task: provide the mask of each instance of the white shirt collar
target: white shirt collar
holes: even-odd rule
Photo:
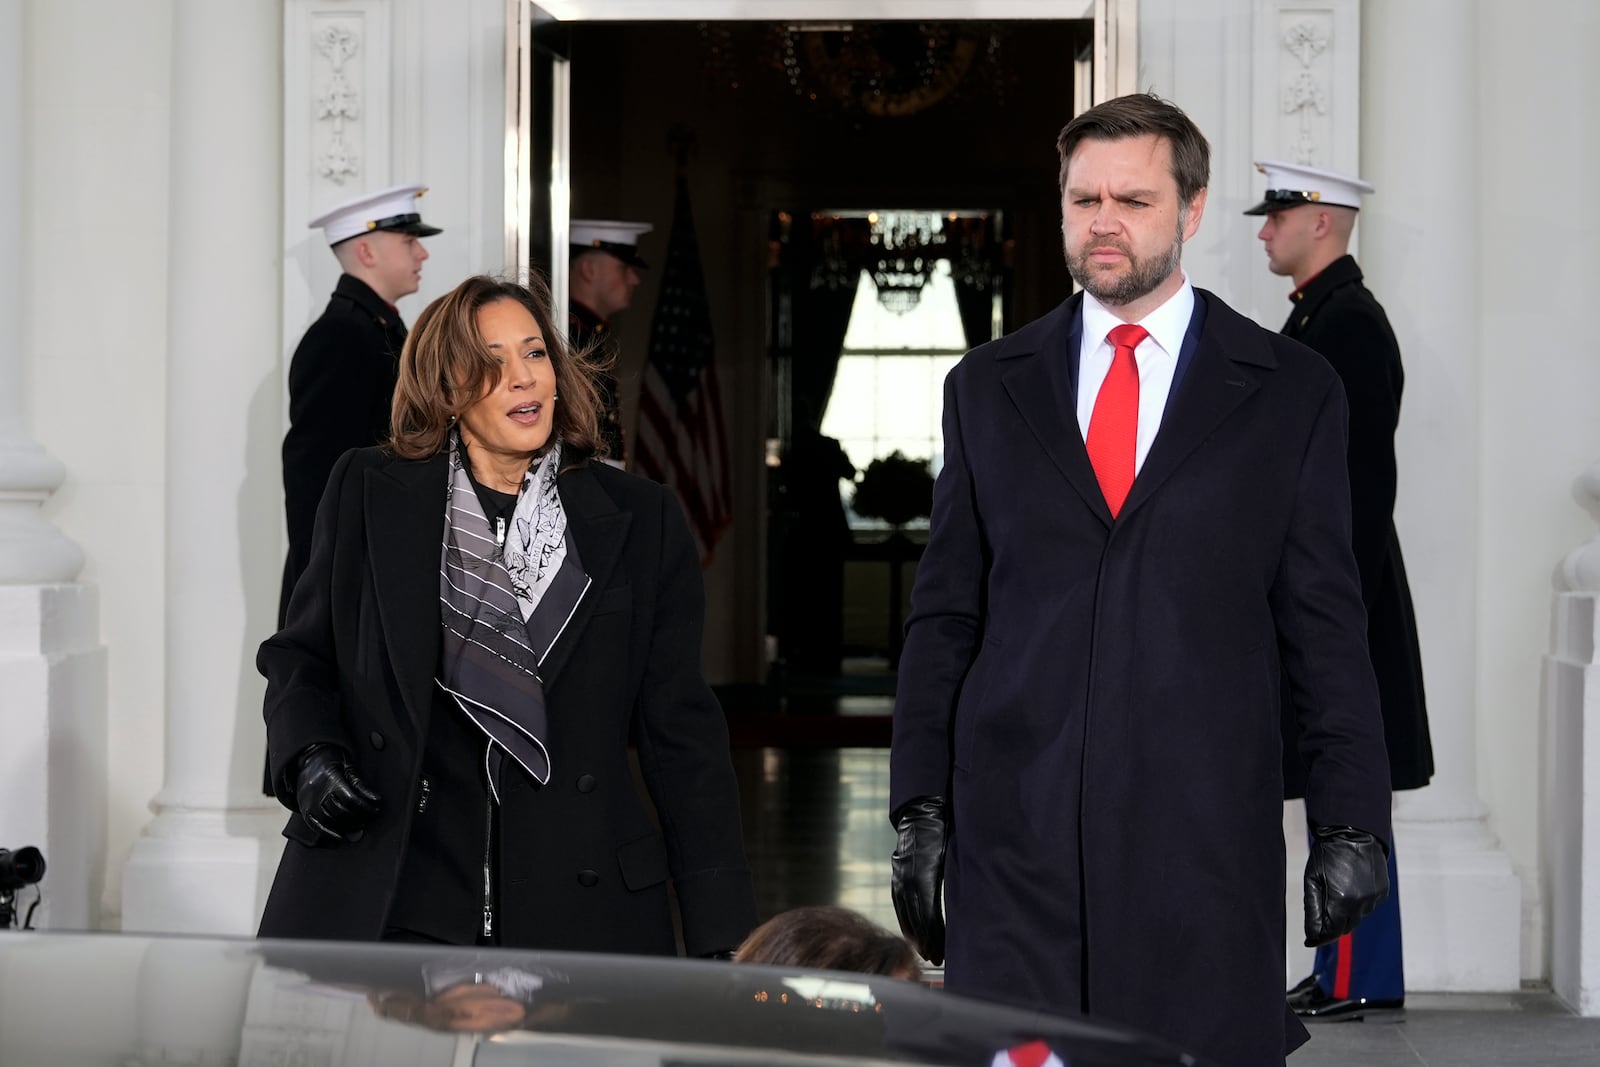
[[[1146,329],[1152,339],[1173,360],[1177,360],[1194,311],[1195,299],[1194,290],[1185,271],[1182,285],[1177,292],[1138,323]],[[1107,344],[1107,336],[1112,329],[1125,322],[1091,294],[1085,290],[1082,311],[1083,339],[1086,345]]]

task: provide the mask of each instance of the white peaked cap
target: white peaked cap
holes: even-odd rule
[[[413,234],[417,236],[429,236],[442,232],[439,228],[423,223],[416,202],[428,189],[422,184],[406,184],[364,194],[335,206],[308,223],[308,228],[322,228],[330,246],[367,232],[382,230]]]
[[[651,224],[627,221],[609,220],[572,219],[570,230],[570,245],[573,253],[588,250],[605,251],[638,268],[643,268],[648,265],[639,257],[637,248],[639,237],[654,230]]]
[[[1322,168],[1277,161],[1256,161],[1255,167],[1265,175],[1267,187],[1264,200],[1246,211],[1245,215],[1261,215],[1307,203],[1318,203],[1360,209],[1362,195],[1375,192],[1374,186],[1359,178]]]

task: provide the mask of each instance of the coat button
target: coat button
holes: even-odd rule
[[[579,871],[577,878],[579,884],[584,887],[593,887],[597,885],[599,881],[599,876],[594,870],[585,868]]]
[[[578,792],[587,794],[595,790],[597,782],[594,776],[585,774],[577,778],[575,785]]]
[[[382,734],[374,730],[369,735],[370,742],[373,748],[377,750],[382,750],[385,745],[385,740]]]

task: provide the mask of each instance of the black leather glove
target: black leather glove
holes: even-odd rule
[[[892,857],[892,898],[901,931],[931,964],[940,965],[944,961],[945,925],[942,907],[942,887],[947,840],[946,802],[943,797],[929,796],[916,798],[903,804],[892,817],[897,833],[897,842]]]
[[[381,798],[364,785],[351,764],[348,755],[341,747],[324,744],[314,744],[307,747],[299,756],[295,784],[295,799],[300,814],[307,823],[321,834],[351,841],[360,840],[363,828],[381,811]]]
[[[1330,943],[1352,930],[1387,897],[1390,890],[1386,848],[1373,834],[1351,827],[1314,827],[1312,844],[1304,878],[1305,945],[1315,947]]]

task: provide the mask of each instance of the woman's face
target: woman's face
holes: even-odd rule
[[[502,366],[499,384],[470,407],[461,418],[463,436],[469,448],[503,459],[529,459],[546,445],[552,433],[557,384],[552,360],[548,356],[541,328],[533,315],[519,302],[507,299],[486,305],[477,312],[477,328],[484,343]]]

